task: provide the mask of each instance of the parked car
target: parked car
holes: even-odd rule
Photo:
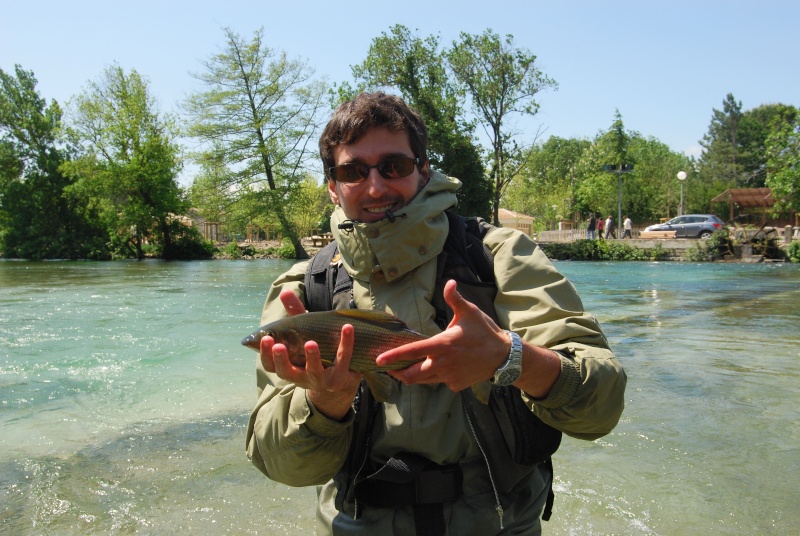
[[[676,217],[664,223],[649,226],[645,228],[645,231],[676,231],[676,238],[694,238],[709,239],[714,232],[724,228],[725,224],[720,218],[712,214],[689,214]]]

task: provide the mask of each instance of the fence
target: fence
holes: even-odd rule
[[[570,242],[587,238],[587,232],[585,228],[583,229],[557,230],[541,231],[533,237],[538,242]],[[639,238],[640,232],[643,228],[634,227],[631,232],[631,237],[635,239]],[[617,229],[617,238],[621,238],[624,230]],[[599,239],[600,231],[596,231],[596,235]],[[602,231],[603,239],[605,236],[605,231]]]

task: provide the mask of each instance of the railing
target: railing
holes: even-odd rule
[[[570,242],[587,238],[587,232],[585,228],[584,229],[558,230],[543,231],[536,234],[533,238],[539,242]],[[639,238],[640,228],[636,227],[632,229],[632,238]],[[595,231],[596,238],[600,238],[600,234],[605,239],[605,231]],[[617,238],[621,238],[622,234],[624,230],[617,229]]]
[[[584,239],[587,237],[587,233],[585,229],[573,229],[569,230],[561,230],[541,231],[534,236],[535,240],[542,242],[571,242],[580,239]]]

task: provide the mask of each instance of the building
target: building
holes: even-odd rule
[[[517,229],[523,232],[529,236],[533,236],[533,230],[534,218],[532,217],[509,210],[500,208],[498,212],[499,224],[503,227],[507,227]]]

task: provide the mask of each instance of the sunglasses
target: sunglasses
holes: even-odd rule
[[[328,168],[328,176],[337,182],[348,183],[358,183],[366,180],[372,168],[376,168],[381,177],[388,180],[403,178],[413,173],[415,166],[420,164],[420,157],[414,158],[402,155],[393,155],[385,158],[378,162],[378,164],[371,166],[359,163],[348,163]]]

